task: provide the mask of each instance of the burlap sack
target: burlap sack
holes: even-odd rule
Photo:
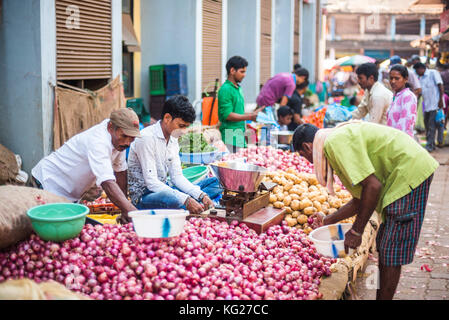
[[[45,282],[38,284],[30,279],[21,279],[17,280],[9,280],[0,284],[0,300],[90,300],[89,297],[71,291],[62,285],[54,281]]]
[[[18,164],[14,153],[2,145],[0,143],[0,186],[9,183],[14,183],[15,179],[19,172]]]
[[[27,238],[33,231],[31,223],[27,215],[27,210],[35,206],[47,203],[70,202],[70,201],[63,197],[55,195],[47,191],[29,187],[8,185],[6,186],[0,186],[0,250]]]

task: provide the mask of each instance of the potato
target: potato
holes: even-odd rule
[[[337,208],[337,209],[341,207],[342,205],[342,204],[341,200],[337,198],[337,199],[329,201],[329,205],[330,204],[332,208]]]
[[[338,209],[334,208],[330,208],[328,211],[328,215],[335,213]]]
[[[293,211],[291,214],[292,217],[295,218],[296,218],[301,214],[300,211]]]
[[[333,187],[334,187],[334,191],[337,192],[341,191],[341,186],[337,184],[334,184]]]
[[[313,205],[312,201],[306,198],[307,199],[301,200],[299,204],[299,208],[300,210],[304,209],[308,207],[312,207]]]
[[[313,200],[313,205],[315,209],[316,207],[317,211],[322,211],[321,203],[319,201],[315,200],[314,202]]]
[[[294,193],[290,193],[290,196],[292,200],[300,200],[300,196],[298,194]]]
[[[286,195],[283,200],[283,202],[285,206],[289,206],[292,200],[291,196],[290,195]]]
[[[277,184],[280,184],[281,180],[282,179],[278,176],[276,176],[273,178],[273,182]]]
[[[309,234],[314,230],[310,227],[306,227],[308,228],[304,228],[303,231],[307,234]]]
[[[300,201],[298,200],[292,200],[290,204],[290,206],[294,211],[298,211],[301,210]]]
[[[287,206],[285,206],[284,209],[284,211],[285,209],[287,214],[291,214],[293,211],[291,207]]]
[[[308,188],[309,192],[313,192],[318,191],[320,190],[314,185],[313,185]]]
[[[305,181],[302,181],[300,184],[301,187],[305,189],[308,189],[309,188],[309,184]]]
[[[269,197],[269,202],[272,203],[276,202],[278,200],[276,196],[276,195],[271,193]]]
[[[296,225],[297,224],[297,220],[293,218],[285,218],[285,222],[286,221],[288,226],[292,227]]]
[[[287,183],[284,187],[284,190],[287,191],[291,190],[294,184],[291,182]]]
[[[308,217],[306,215],[302,214],[297,217],[297,222],[302,225],[306,223],[307,223]]]
[[[278,201],[276,202],[272,205],[276,208],[280,208],[279,209],[283,208],[284,205],[283,202]]]
[[[309,184],[313,185],[317,185],[319,184],[317,179],[315,175],[311,175],[308,179],[309,180],[307,180]]]
[[[302,225],[298,224],[297,223],[294,227],[297,229],[302,230]]]
[[[275,195],[276,194],[282,192],[283,192],[283,187],[278,185],[279,186],[274,187],[272,191]]]
[[[317,212],[317,209],[311,206],[310,207],[306,207],[303,211],[304,214],[309,216]]]
[[[289,192],[287,191],[285,191],[283,192],[284,196],[284,199],[286,195],[287,197],[289,194]]]
[[[280,192],[276,194],[277,200],[279,201],[283,201],[283,200],[285,196],[283,192]]]
[[[316,197],[316,201],[319,201],[322,205],[325,201],[326,203],[327,197],[322,194]]]

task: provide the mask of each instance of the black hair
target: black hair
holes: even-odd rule
[[[308,87],[309,83],[309,82],[307,79],[306,81],[298,85],[297,84],[297,89],[298,89],[300,90],[305,88]]]
[[[422,62],[419,62],[417,63],[412,67],[416,70],[421,68],[426,69],[425,63],[424,65]]]
[[[313,142],[316,132],[320,129],[312,124],[306,123],[298,126],[294,132],[292,142],[293,147],[295,151],[297,151],[301,150],[302,146],[303,143],[308,142]]]
[[[293,113],[292,109],[288,106],[282,106],[277,110],[277,114],[278,118],[283,117],[290,115],[293,115]]]
[[[366,76],[366,78],[370,78],[368,77],[372,76],[374,77],[374,81],[378,81],[378,75],[379,73],[377,67],[374,63],[363,63],[365,64],[361,64],[356,70],[356,74],[358,75],[362,74]]]
[[[293,70],[296,70],[301,68],[302,67],[301,64],[298,63],[294,65]]]
[[[174,95],[165,102],[162,111],[161,119],[167,113],[171,115],[173,119],[180,118],[184,121],[189,123],[193,123],[196,117],[194,108],[186,96],[180,95]]]
[[[402,65],[396,64],[391,68],[389,72],[394,71],[396,71],[400,73],[403,78],[408,78],[408,76],[409,76],[407,67],[406,67]]]
[[[349,101],[350,105],[355,105],[357,97],[355,96],[353,96]]]
[[[308,80],[309,74],[308,70],[304,68],[297,68],[299,69],[295,69],[294,73],[298,76],[305,76],[306,78],[306,80]]]
[[[240,56],[233,56],[227,61],[226,66],[227,73],[229,76],[231,68],[233,68],[236,70],[247,67],[248,65],[248,61],[244,58]]]

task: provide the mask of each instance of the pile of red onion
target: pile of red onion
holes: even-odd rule
[[[247,147],[249,148],[241,149],[236,153],[227,155],[223,160],[233,160],[239,158],[246,158],[247,162],[253,164],[267,168],[272,171],[279,170],[285,171],[290,168],[294,168],[300,172],[313,173],[313,165],[303,157],[289,151],[285,151],[280,149],[276,149],[270,146],[262,146],[258,147],[252,146]]]
[[[282,225],[270,227],[265,234],[258,235],[244,224],[221,222],[209,219],[193,218],[186,222],[184,230],[180,236],[168,239],[145,239],[137,237],[131,225],[86,225],[78,237],[61,243],[45,242],[34,234],[27,240],[16,245],[6,252],[0,252],[0,282],[10,279],[29,278],[37,282],[55,280],[73,291],[82,293],[94,299],[134,300],[149,299],[163,300],[186,299],[194,300],[201,299],[252,299],[317,299],[321,296],[318,290],[321,276],[330,274],[330,265],[336,261],[320,256],[302,231]]]

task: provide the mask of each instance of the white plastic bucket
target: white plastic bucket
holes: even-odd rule
[[[132,219],[135,232],[139,237],[148,238],[168,238],[177,236],[181,234],[183,230],[188,211],[184,210],[164,209],[157,209],[155,210],[141,210],[129,212],[128,214]]]
[[[314,244],[316,248],[318,253],[324,256],[332,258],[341,258],[346,256],[344,249],[344,236],[351,228],[353,224],[347,223],[337,224],[329,225],[318,228],[314,230],[309,234],[309,238]],[[336,235],[338,238],[338,240],[332,240],[332,235]],[[350,248],[348,254],[351,255],[355,251]]]

